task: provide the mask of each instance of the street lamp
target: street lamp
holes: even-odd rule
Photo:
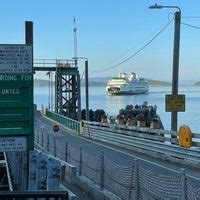
[[[150,8],[148,9],[156,9],[169,8],[175,8],[179,10],[180,13],[181,11],[181,9],[177,6],[167,6],[163,5],[165,6],[156,4],[148,7]]]
[[[179,10],[173,15],[175,15],[174,32],[174,39],[173,56],[173,63],[172,80],[172,95],[178,95],[178,84],[179,66],[179,60],[180,42],[180,28],[181,10],[179,7],[175,6],[168,6],[158,5],[157,4],[150,6],[149,9],[155,9],[170,8],[174,8]],[[171,130],[176,131],[177,131],[177,120],[178,118],[177,111],[173,111],[171,114]]]

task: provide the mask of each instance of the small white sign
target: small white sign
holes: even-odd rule
[[[13,152],[14,151],[26,151],[27,149],[26,138],[24,137],[0,137],[0,152],[4,152],[9,151]]]
[[[19,45],[9,44],[0,44],[0,73],[16,73],[20,74],[25,73],[31,73],[33,72],[32,47],[31,45],[25,45],[17,44]]]

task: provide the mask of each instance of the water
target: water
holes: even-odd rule
[[[105,91],[105,87],[90,87],[89,91],[90,93],[89,99],[90,103],[89,102],[90,109],[96,110],[97,109],[103,109],[110,115],[118,115],[119,109],[124,108],[128,104],[141,104],[145,101],[147,101],[149,105],[157,105],[157,113],[161,118],[165,129],[170,130],[171,126],[171,112],[165,112],[165,95],[171,93],[171,87],[150,87],[150,91],[148,94],[125,96],[108,96]],[[178,127],[183,124],[188,125],[194,133],[200,133],[200,128],[199,124],[200,120],[200,88],[196,87],[179,87],[179,94],[186,94],[186,101],[185,112],[178,112]],[[49,102],[48,87],[43,87],[39,88],[35,87],[35,102],[40,109],[42,104],[47,107]],[[85,108],[85,88],[83,87],[81,88],[82,96],[82,108]]]

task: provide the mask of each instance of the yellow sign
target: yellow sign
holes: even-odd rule
[[[166,108],[166,112],[171,112],[175,111],[180,112],[184,112],[185,110],[185,95],[166,95],[165,102]]]

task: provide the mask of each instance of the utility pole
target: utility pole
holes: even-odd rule
[[[89,121],[89,92],[88,77],[88,60],[86,60],[85,63],[85,88],[86,102],[86,121]]]
[[[155,9],[170,8],[174,8],[179,10],[174,14],[175,18],[174,29],[174,38],[173,57],[173,62],[172,79],[172,95],[176,96],[177,94],[178,96],[178,86],[179,68],[179,60],[180,42],[180,31],[181,13],[181,9],[177,6],[160,5],[156,4],[148,7],[151,9]],[[177,131],[177,127],[178,115],[177,111],[172,111],[171,114],[171,130],[176,131]],[[176,138],[176,136],[172,136],[172,138]]]
[[[176,12],[175,13],[174,33],[174,41],[173,58],[173,63],[172,80],[172,95],[178,95],[178,86],[179,68],[179,61],[180,43],[180,29],[181,13],[182,12],[178,11]],[[177,131],[177,127],[178,115],[177,111],[173,111],[171,114],[171,130],[176,131]]]

